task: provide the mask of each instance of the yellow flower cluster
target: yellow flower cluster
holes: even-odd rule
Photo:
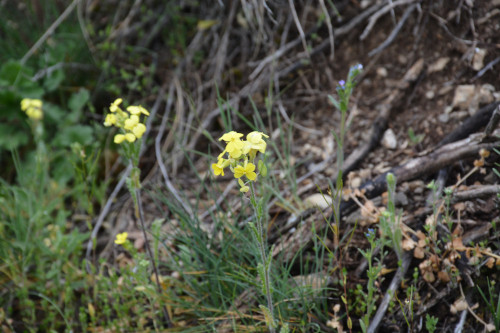
[[[122,133],[114,135],[114,141],[117,145],[124,141],[133,142],[142,137],[146,130],[145,121],[147,116],[149,116],[149,112],[141,106],[128,106],[124,112],[119,106],[123,100],[119,97],[110,105],[109,109],[111,113],[107,114],[103,125],[107,127],[111,126],[115,126],[122,129]],[[142,123],[140,117],[142,113],[145,116]]]
[[[127,231],[116,235],[115,244],[120,245],[124,244],[126,242],[128,235]]]
[[[229,167],[238,181],[241,192],[248,192],[249,188],[242,179],[243,175],[250,181],[255,181],[257,177],[256,168],[254,162],[257,152],[264,154],[266,149],[267,145],[263,138],[263,137],[268,138],[268,135],[262,133],[257,131],[252,132],[247,135],[246,140],[241,140],[243,134],[233,131],[226,133],[218,140],[226,142],[226,147],[223,152],[219,155],[217,163],[212,164],[212,168],[216,176],[220,175],[224,176],[224,168]],[[264,164],[259,161],[259,172],[265,174],[266,172]],[[227,153],[228,157],[227,159],[222,157]]]
[[[42,118],[43,117],[42,106],[42,101],[38,99],[32,99],[26,98],[21,101],[21,109],[26,112],[27,116],[31,119],[38,120]]]

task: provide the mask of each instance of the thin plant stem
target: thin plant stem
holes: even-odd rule
[[[135,192],[137,200],[137,208],[139,212],[139,218],[145,242],[145,245],[147,253],[150,258],[155,276],[155,280],[158,291],[161,295],[163,291],[160,283],[158,269],[151,249],[149,243],[146,231],[146,228],[144,220],[144,214],[142,206],[142,201],[139,187],[138,189],[136,187]],[[162,310],[164,318],[168,328],[172,327],[171,323],[171,319],[165,306],[162,306]]]
[[[258,242],[259,250],[264,270],[264,280],[267,302],[268,309],[270,314],[270,321],[268,324],[269,332],[273,333],[275,332],[274,325],[274,313],[272,296],[271,292],[271,288],[270,269],[271,265],[267,263],[265,245],[266,247],[266,236],[264,232],[264,227],[262,219],[262,213],[260,213],[258,208],[258,204],[255,197],[255,192],[254,187],[252,182],[250,182],[251,196],[251,202],[255,212],[256,216],[257,223],[256,223],[259,236]]]

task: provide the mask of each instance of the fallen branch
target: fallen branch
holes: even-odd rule
[[[498,139],[493,141],[483,140],[485,135],[473,135],[469,138],[463,139],[487,124],[494,110],[500,103],[500,101],[489,105],[483,108],[465,122],[457,129],[444,138],[438,145],[437,148],[423,156],[418,157],[400,166],[395,167],[385,173],[380,175],[373,180],[365,182],[360,188],[368,199],[375,197],[386,191],[386,176],[389,172],[394,174],[399,182],[409,181],[423,175],[435,172],[460,160],[467,159],[477,156],[480,149],[492,150],[492,148],[497,147],[500,143]],[[341,212],[343,216],[356,206],[353,200],[350,200],[341,204]]]

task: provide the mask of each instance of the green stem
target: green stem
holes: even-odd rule
[[[142,201],[139,187],[138,189],[136,187],[135,192],[137,200],[137,208],[139,212],[139,218],[141,225],[141,227],[145,241],[145,245],[147,253],[151,260],[155,277],[156,286],[160,295],[164,292],[163,291],[160,283],[158,269],[151,249],[149,243],[147,235],[146,230],[144,219],[144,214],[142,206]],[[165,306],[162,306],[162,310],[165,321],[168,329],[172,327],[170,317],[167,310]]]
[[[270,270],[271,264],[267,265],[265,246],[266,244],[263,221],[262,220],[262,215],[263,214],[259,213],[258,204],[256,200],[255,195],[254,187],[252,182],[250,182],[251,196],[251,202],[255,212],[257,221],[257,230],[259,235],[258,244],[260,252],[261,259],[264,269],[264,280],[267,302],[268,309],[270,314],[270,318],[271,322],[268,323],[269,332],[273,333],[275,332],[274,325],[274,316],[273,303],[271,291]]]

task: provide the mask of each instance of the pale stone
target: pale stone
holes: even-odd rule
[[[386,68],[384,67],[381,67],[377,68],[376,72],[378,76],[382,77],[386,77],[388,76],[388,72]]]
[[[429,66],[428,71],[429,74],[436,72],[438,72],[444,69],[450,60],[450,58],[448,57],[442,57],[438,59],[435,62]]]
[[[438,116],[438,120],[442,123],[447,123],[449,121],[449,117],[450,118],[448,113],[443,113]]]
[[[478,95],[478,100],[480,104],[489,104],[493,102],[494,98],[493,94],[495,90],[494,86],[490,84],[484,84],[479,88]]]
[[[487,50],[485,49],[476,48],[475,51],[472,62],[472,68],[477,71],[481,70],[484,66],[484,59],[487,53]]]
[[[387,129],[384,134],[382,140],[382,144],[385,148],[393,150],[394,149],[396,149],[397,145],[397,141],[396,136],[392,129]]]
[[[452,104],[453,106],[454,107],[462,109],[468,109],[474,97],[475,91],[475,86],[473,85],[459,85],[456,89]]]
[[[325,209],[329,207],[332,203],[332,199],[328,194],[324,193],[323,194],[319,193],[316,193],[311,195],[304,200],[304,203],[307,208],[319,207],[321,209]]]

